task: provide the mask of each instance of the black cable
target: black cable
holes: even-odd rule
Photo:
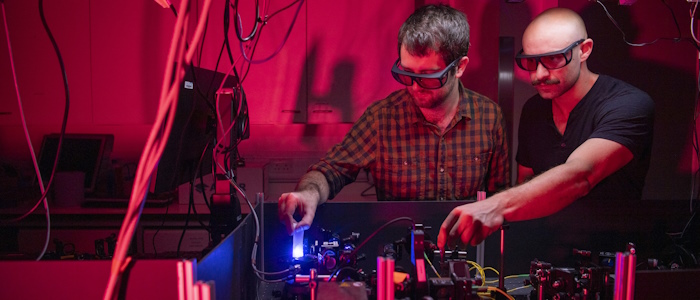
[[[169,6],[177,19],[178,15],[176,9],[172,3]]]
[[[70,103],[69,89],[65,65],[63,61],[61,53],[46,21],[43,6],[43,0],[39,0],[39,10],[43,26],[51,42],[57,57],[61,70],[65,96],[64,116],[62,122],[60,135],[58,144],[56,157],[50,179],[42,198],[45,198],[46,194],[49,190],[59,161],[60,153],[61,148],[66,129]]]
[[[681,32],[675,15],[673,11],[669,5],[663,0],[661,1],[670,11],[677,29],[678,33],[678,37],[674,38],[657,38],[650,42],[636,43],[630,43],[626,38],[626,34],[621,28],[617,22],[608,11],[607,7],[603,4],[601,0],[595,0],[603,9],[608,18],[616,28],[622,35],[623,40],[627,45],[639,47],[653,44],[661,40],[670,40],[674,42],[686,41],[690,41],[690,39],[681,37]],[[696,42],[692,42],[695,48],[700,51],[700,47]]]
[[[223,28],[224,40],[224,44],[227,50],[228,56],[231,64],[235,63],[234,62],[230,47],[228,36],[228,34],[230,26],[230,12],[229,7],[230,1],[226,0],[224,6],[225,4],[224,11]]]
[[[359,250],[363,246],[370,240],[379,232],[385,228],[389,225],[400,221],[410,221],[413,227],[414,225],[415,227],[415,223],[412,218],[408,217],[400,217],[389,221],[380,227],[372,233],[361,243],[351,252],[349,256],[352,257],[356,255]]]
[[[373,184],[368,185],[370,186],[368,187],[359,194],[364,197],[371,196],[376,196],[376,192],[374,193],[369,193],[372,188],[375,188],[375,184],[371,183]]]
[[[201,63],[203,51],[205,43],[206,34],[208,30],[209,13],[206,17],[205,25],[200,43],[198,61],[197,65],[201,67]]]
[[[327,281],[327,282],[331,282],[333,278],[334,277],[340,273],[341,271],[346,270],[355,270],[355,268],[347,266],[341,268],[339,268],[330,275]]]
[[[189,197],[188,206],[188,210],[186,216],[185,223],[180,236],[178,243],[176,255],[180,258],[180,251],[182,242],[187,229],[188,229],[190,216],[192,212],[196,215],[201,226],[205,228],[207,232],[211,234],[212,230],[201,221],[198,216],[195,208],[194,201],[194,188],[196,181],[197,175],[197,171],[199,170],[204,156],[207,152],[208,147],[210,143],[207,143],[207,145],[202,153],[199,160],[198,165],[195,169],[195,173],[194,177],[190,181]]]
[[[256,15],[253,28],[248,36],[244,38],[241,34],[239,27],[241,27],[239,23],[240,15],[238,12],[239,5],[238,4],[238,0],[235,0],[235,5],[234,3],[235,8],[234,27],[235,32],[237,37],[240,42],[244,42],[248,41],[254,37],[258,29],[258,25],[262,20],[260,16],[260,12],[259,1],[255,0],[256,11]],[[229,0],[226,1],[229,3],[231,2]]]
[[[218,56],[217,59],[214,69],[216,72],[218,69],[219,63],[220,63],[224,48],[226,46],[226,42],[223,43]],[[213,79],[210,83],[208,90],[211,90],[213,86],[214,82],[214,80]],[[216,113],[216,111],[214,108],[214,113]]]
[[[695,154],[696,159],[700,162],[700,145],[698,137],[697,125],[698,119],[700,95],[700,78],[698,78],[698,83],[696,93],[695,105],[694,110],[692,131],[693,135],[693,143],[692,143]],[[700,196],[700,189],[698,189],[698,182],[700,173],[700,169],[693,171],[691,186],[690,212],[693,213],[697,210],[698,203],[700,203],[700,201],[696,202]]]
[[[211,206],[210,206],[206,192],[206,187],[204,183],[202,174],[203,174],[202,168],[203,168],[202,162],[204,157],[204,155],[208,154],[209,150],[209,147],[206,147],[200,158],[200,162],[198,163],[199,169],[199,174],[200,186],[202,186],[202,194],[204,202],[206,205],[208,210],[211,211]],[[213,183],[211,184],[215,184],[215,174],[212,174]],[[216,137],[214,137],[214,142],[216,142]],[[208,143],[211,144],[212,140]]]
[[[253,45],[251,52],[250,59],[252,62],[254,54],[263,31],[264,24],[260,26],[260,30],[253,44]],[[250,68],[252,64],[250,61],[244,61],[244,63],[247,62],[247,67],[242,79],[240,80],[241,84],[244,82],[247,77],[249,73]]]
[[[211,139],[205,147],[202,153],[195,169],[195,173],[191,181],[190,188],[190,192],[189,205],[191,206],[194,213],[197,218],[198,223],[209,232],[211,233],[211,230],[208,225],[205,225],[201,219],[196,209],[194,201],[194,187],[197,179],[201,180],[200,181],[201,191],[203,198],[209,209],[211,212],[211,209],[207,201],[206,188],[203,181],[203,177],[201,171],[202,167],[202,163],[205,156],[209,151],[209,147],[211,144]]]
[[[152,244],[154,252],[154,257],[157,257],[158,255],[155,239],[161,228],[163,228],[169,211],[169,204],[168,206],[167,204],[165,213],[163,216],[161,224],[158,226],[152,238]]]
[[[269,61],[271,59],[277,55],[282,49],[289,37],[296,21],[302,6],[303,6],[303,1],[300,1],[296,11],[293,19],[284,37],[282,43],[278,47],[272,54],[267,57],[263,59],[254,61],[247,57],[245,53],[245,49],[243,47],[243,43],[239,43],[239,47],[241,52],[244,57],[244,59],[250,63],[254,63],[257,64]],[[263,24],[267,23],[263,20]]]
[[[284,7],[275,12],[268,16],[267,17],[263,23],[264,24],[268,22],[269,22],[269,20],[277,14],[287,9],[288,9],[296,3],[302,0],[295,0],[295,1]]]
[[[680,39],[681,35],[681,31],[676,17],[675,14],[672,9],[665,0],[661,0],[662,3],[667,7],[670,12],[678,33],[678,38],[676,39]]]
[[[179,239],[177,248],[176,253],[176,257],[180,258],[180,251],[182,242],[189,223],[189,215],[190,217],[192,205],[188,205],[188,210],[186,215],[185,222],[181,235]],[[190,203],[192,200],[192,187],[191,185],[190,194]]]

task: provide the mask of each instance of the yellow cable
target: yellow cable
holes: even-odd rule
[[[516,275],[510,275],[505,277],[505,279],[507,279],[519,277],[529,277],[529,274],[520,274]]]
[[[426,253],[424,251],[424,257],[425,259],[428,263],[432,269],[438,277],[438,278],[442,278],[441,277],[439,273],[435,268],[431,262],[428,258]]]
[[[486,277],[483,268],[478,264],[476,262],[467,260],[467,263],[473,265],[478,271],[478,272],[482,279],[482,283],[481,286],[483,286],[485,285],[485,281]]]
[[[510,293],[517,290],[527,288],[532,286],[530,285],[526,285],[524,286],[523,286],[515,288],[508,290],[506,291],[509,293]]]
[[[495,275],[500,275],[500,274],[495,268],[491,267],[487,267],[483,269],[485,270],[483,271],[491,270],[495,273],[497,274]]]

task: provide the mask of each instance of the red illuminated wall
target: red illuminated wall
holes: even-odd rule
[[[254,60],[266,60],[252,65],[243,85],[248,97],[252,129],[251,139],[241,145],[241,152],[252,161],[264,161],[272,157],[306,156],[317,157],[339,140],[369,104],[402,87],[391,78],[389,68],[397,57],[396,38],[400,25],[420,3],[405,1],[312,1],[304,2],[288,39],[284,37],[294,18],[297,6],[275,15],[260,32]],[[48,24],[57,42],[66,66],[71,101],[68,132],[115,134],[114,157],[128,161],[136,161],[155,115],[165,62],[175,18],[172,12],[151,1],[129,1],[121,6],[99,1],[73,0],[61,2],[46,1],[44,8]],[[37,3],[32,1],[5,1],[20,93],[34,146],[38,147],[44,133],[59,132],[64,104],[63,84],[55,53],[40,22]],[[466,12],[472,25],[471,62],[464,81],[468,87],[496,99],[496,61],[489,56],[497,50],[498,32],[498,3],[491,1],[453,1],[453,5]],[[0,92],[4,114],[0,118],[0,157],[10,160],[16,158],[28,165],[29,159],[28,148],[24,140],[6,44],[2,44],[1,52],[2,88]],[[195,65],[226,72],[231,65],[226,54],[219,56],[223,39],[223,1],[213,1],[203,46],[196,56]],[[243,35],[251,31],[254,10],[251,1],[241,1]],[[232,54],[240,71],[243,61],[232,28],[229,33]],[[193,3],[191,26],[192,32],[200,10]],[[271,3],[269,13],[279,10],[287,3]],[[271,56],[285,42],[279,54]]]
[[[306,0],[282,51],[268,61],[252,65],[243,85],[248,97],[251,122],[251,138],[240,145],[240,151],[250,164],[262,164],[276,158],[316,158],[341,139],[369,103],[382,98],[401,86],[391,78],[389,67],[397,57],[396,36],[400,25],[416,6],[439,1],[375,1],[371,0],[339,1]],[[153,1],[134,0],[115,2],[80,0],[55,1],[45,0],[45,15],[65,62],[71,98],[68,132],[85,133],[111,133],[115,135],[114,157],[124,162],[135,162],[140,154],[156,112],[167,52],[175,19],[170,10],[162,8]],[[498,100],[498,44],[500,35],[515,38],[515,51],[520,50],[520,36],[528,21],[543,9],[559,5],[573,8],[581,13],[596,44],[590,66],[593,71],[613,75],[643,88],[655,98],[658,113],[654,157],[649,178],[652,188],[646,193],[649,198],[678,198],[689,193],[692,147],[690,143],[697,53],[688,42],[673,43],[665,40],[646,47],[626,46],[598,3],[586,0],[548,1],[454,1],[445,1],[466,12],[471,25],[470,63],[463,81],[467,87]],[[37,148],[44,134],[59,131],[64,109],[63,85],[57,59],[39,18],[37,1],[7,0],[5,6],[19,88],[33,144]],[[12,163],[30,170],[29,151],[23,136],[6,40],[3,33],[0,54],[0,161]],[[629,7],[606,1],[607,7],[635,43],[659,38],[677,35],[671,14],[661,1],[640,1]],[[219,56],[222,44],[223,0],[213,1],[203,48],[196,58],[196,65],[211,69],[227,72],[230,66],[228,55]],[[261,60],[273,54],[283,41],[296,10],[296,5],[274,16],[262,30],[254,58]],[[525,74],[515,69],[514,123],[517,127],[519,106],[535,92],[523,79]],[[684,1],[667,1],[672,8],[685,38],[689,36],[689,4]],[[253,1],[241,1],[243,34],[249,32],[252,25]],[[242,62],[232,27],[230,35],[233,59]],[[194,1],[191,24],[195,24],[202,1]],[[290,4],[271,1],[270,13]]]

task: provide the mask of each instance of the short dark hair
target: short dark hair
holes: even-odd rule
[[[431,50],[441,55],[445,63],[448,64],[460,57],[467,55],[469,44],[469,26],[466,15],[462,12],[456,9],[446,5],[427,5],[418,9],[404,22],[399,31],[398,38],[398,47],[399,55],[403,44],[411,55],[422,56],[427,55]]]

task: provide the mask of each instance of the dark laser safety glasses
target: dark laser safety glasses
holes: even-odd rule
[[[549,70],[563,68],[571,62],[572,58],[572,49],[577,46],[583,43],[586,39],[580,39],[562,50],[540,54],[534,55],[525,55],[522,50],[515,56],[516,64],[522,69],[528,71],[537,71],[538,64],[542,64],[545,68]]]
[[[442,87],[446,84],[449,72],[460,61],[461,57],[452,62],[444,69],[435,73],[424,74],[420,74],[409,72],[399,69],[399,65],[400,59],[397,59],[392,68],[391,72],[395,80],[404,85],[411,86],[415,82],[421,87],[427,89],[437,89]]]

